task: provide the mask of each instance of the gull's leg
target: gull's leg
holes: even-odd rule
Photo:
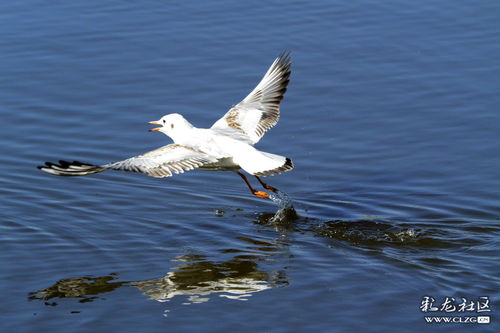
[[[245,175],[239,172],[237,172],[237,173],[245,182],[249,188],[252,193],[253,194],[261,198],[269,198],[269,196],[266,192],[260,191],[255,190],[251,185]]]
[[[260,183],[264,188],[275,193],[278,192],[278,189],[275,188],[269,185],[268,185],[261,180],[258,176],[254,176]]]

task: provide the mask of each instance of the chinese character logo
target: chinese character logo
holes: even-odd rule
[[[491,310],[489,304],[489,296],[481,296],[474,300],[469,300],[465,297],[461,297],[461,301],[458,305],[456,302],[456,299],[452,297],[445,297],[441,303],[436,303],[436,299],[431,296],[423,296],[421,301],[420,310],[423,312],[444,312],[448,313],[457,312],[475,312],[479,313],[484,312],[490,312]]]

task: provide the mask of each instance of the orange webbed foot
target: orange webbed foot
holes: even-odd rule
[[[268,199],[269,199],[269,195],[265,192],[261,191],[253,191],[255,192],[251,192],[255,195],[261,198]]]

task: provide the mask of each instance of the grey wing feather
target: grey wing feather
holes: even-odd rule
[[[62,176],[80,176],[92,174],[104,171],[109,169],[143,173],[153,177],[159,178],[172,176],[173,173],[180,173],[200,167],[204,165],[216,162],[217,158],[208,155],[201,151],[188,147],[176,144],[170,144],[144,154],[124,160],[99,166],[76,161],[72,162],[60,161],[58,165],[47,161],[44,166],[39,166],[38,168],[50,174]]]
[[[146,174],[150,176],[159,178],[172,176],[173,173],[177,174],[198,168],[206,164],[217,162],[217,159],[208,155],[201,151],[188,147],[176,144],[171,144],[160,148],[135,157],[130,158],[125,160],[104,165],[102,166],[108,169],[128,171],[142,173]]]
[[[278,122],[280,110],[280,103],[287,89],[290,73],[291,62],[289,54],[282,54],[275,60],[259,83],[249,95],[239,103],[233,107],[220,119],[211,127],[215,129],[233,128],[246,134],[250,139],[254,143],[258,142],[265,132],[275,125]]]

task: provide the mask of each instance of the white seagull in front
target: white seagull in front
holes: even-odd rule
[[[253,194],[262,198],[269,198],[269,194],[263,191],[258,191],[253,188],[244,174],[239,171],[241,169],[256,177],[262,186],[269,191],[276,192],[277,189],[264,183],[259,177],[278,174],[293,169],[292,161],[286,157],[260,151],[253,147],[269,129],[275,125],[279,119],[280,103],[286,91],[289,80],[291,63],[289,54],[282,54],[275,60],[259,83],[249,95],[231,109],[209,129],[196,128],[181,115],[176,113],[166,115],[157,121],[151,121],[150,124],[161,125],[149,131],[159,131],[170,137],[174,143],[125,160],[103,165],[94,165],[76,161],[72,162],[61,161],[57,164],[48,162],[38,168],[48,173],[61,176],[79,176],[93,174],[110,169],[136,172],[159,178],[170,176],[197,168],[207,170],[237,172],[243,179]]]

